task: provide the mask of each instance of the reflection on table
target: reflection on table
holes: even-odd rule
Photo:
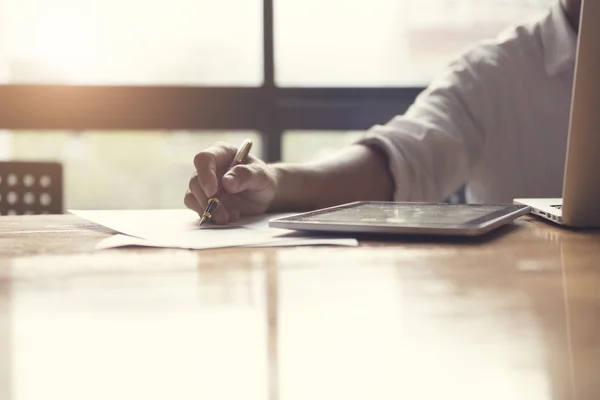
[[[0,245],[11,241],[13,247],[0,246],[0,394],[3,399],[182,399],[359,399],[438,398],[555,400],[600,398],[600,384],[597,377],[600,342],[598,335],[600,232],[571,232],[528,217],[517,220],[516,225],[485,241],[367,240],[357,248],[237,249],[193,252],[180,250],[127,249],[98,252],[88,251],[108,233],[71,216],[9,217],[0,228]]]

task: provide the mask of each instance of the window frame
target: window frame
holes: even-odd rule
[[[384,123],[396,115],[404,113],[424,87],[378,88],[374,87],[338,88],[313,87],[299,88],[277,87],[275,79],[274,17],[274,0],[263,0],[263,85],[256,87],[161,86],[26,85],[0,85],[0,129],[21,130],[144,130],[252,130],[260,132],[263,139],[264,159],[269,162],[281,161],[282,139],[285,130],[326,130],[331,131],[364,130],[377,123]]]

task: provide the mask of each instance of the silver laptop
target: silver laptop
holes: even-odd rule
[[[573,227],[600,227],[600,22],[600,0],[583,0],[580,24],[574,85],[573,90],[563,192],[563,199],[514,199],[515,203],[532,206],[532,213],[557,223]]]

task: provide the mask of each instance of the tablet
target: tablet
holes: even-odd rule
[[[312,231],[362,233],[406,234],[475,236],[482,235],[510,222],[530,211],[530,207],[522,205],[486,205],[464,204],[414,203],[390,202],[355,202],[347,204],[281,218],[270,220],[269,226],[277,228]]]

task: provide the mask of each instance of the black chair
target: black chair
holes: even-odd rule
[[[14,162],[0,162],[0,215],[48,214],[63,214],[63,169],[61,163],[45,162]]]

